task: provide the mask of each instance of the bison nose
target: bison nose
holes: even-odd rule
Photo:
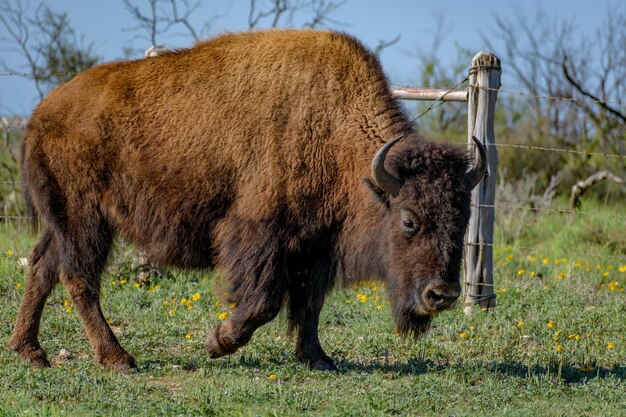
[[[438,311],[449,309],[460,296],[460,286],[456,287],[431,287],[426,289],[424,297],[428,307],[433,310]]]

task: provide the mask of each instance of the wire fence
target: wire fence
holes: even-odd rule
[[[605,213],[594,211],[583,211],[572,209],[545,207],[535,207],[506,204],[482,205],[476,207],[495,209],[516,210],[534,212],[548,212],[565,214],[574,216],[583,215],[590,215],[626,221],[626,216]],[[505,89],[496,89],[484,87],[477,87],[483,90],[536,99],[569,102],[575,104],[593,103],[606,105],[613,104],[621,106],[625,103],[621,100],[599,100],[583,97],[571,97],[534,94],[528,92]],[[495,143],[487,146],[495,146],[499,148],[525,149],[535,151],[565,153],[606,158],[626,159],[626,155],[617,153],[610,153],[585,150],[505,143]],[[528,247],[514,246],[518,250],[555,255],[573,257],[600,258],[598,259],[626,261],[626,256],[614,256],[605,254],[554,250],[541,247]],[[439,99],[415,117],[414,120],[419,119],[427,113],[442,104],[446,94],[454,92],[467,91],[467,89],[461,88],[469,79],[467,77],[455,84],[448,83],[434,84],[424,88],[448,88],[447,92]],[[6,222],[17,222],[30,223],[32,219],[28,216],[16,215],[0,215],[0,221]],[[20,77],[33,78],[33,74],[14,72],[0,73],[0,77]],[[11,186],[17,189],[20,185],[19,181],[1,180],[0,185]],[[505,248],[511,245],[488,243],[474,244],[470,243],[468,245],[475,245],[490,246],[494,248]],[[64,75],[76,75],[71,72]]]

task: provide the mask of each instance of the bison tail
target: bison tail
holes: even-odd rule
[[[23,140],[20,147],[20,164],[22,175],[21,180],[21,184],[23,196],[25,204],[25,215],[30,219],[31,227],[33,233],[37,231],[38,227],[38,214],[32,202],[29,184],[24,175],[26,140]]]

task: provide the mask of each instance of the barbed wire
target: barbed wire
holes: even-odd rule
[[[474,86],[474,88],[485,91],[494,91],[512,95],[517,95],[548,100],[557,101],[564,101],[575,102],[579,103],[590,102],[602,104],[615,104],[622,105],[624,102],[621,100],[601,100],[579,97],[581,98],[573,97],[554,96],[544,95],[538,95],[527,92],[524,92],[506,89],[489,87]]]
[[[439,106],[444,103],[444,98],[449,94],[459,90],[457,88],[469,80],[469,75],[452,87],[439,97],[425,110],[412,119],[412,123],[419,119],[433,109]]]
[[[4,77],[5,76],[17,76],[28,77],[32,77],[32,74],[20,73],[10,72],[6,72],[8,73],[0,73],[0,76]]]
[[[564,251],[557,251],[552,249],[539,247],[534,247],[518,246],[502,244],[484,243],[466,243],[465,246],[486,246],[494,248],[516,248],[516,249],[540,252],[553,255],[565,255],[569,257],[574,256],[590,257],[604,259],[613,259],[622,261],[626,261],[626,256],[617,256],[605,255],[593,253],[576,252]]]
[[[472,202],[471,206],[481,208],[498,208],[513,209],[530,211],[549,212],[556,212],[569,214],[598,215],[601,217],[611,218],[622,219],[626,220],[626,216],[606,214],[596,211],[579,211],[571,209],[553,208],[543,208],[533,207],[517,206],[502,204],[486,205],[488,204],[473,204]]]
[[[598,152],[584,151],[562,148],[543,147],[539,146],[529,145],[514,144],[498,143],[486,143],[485,146],[505,147],[547,151],[566,153],[570,153],[582,155],[593,156],[612,157],[610,158],[626,159],[626,155],[620,154],[615,154]]]

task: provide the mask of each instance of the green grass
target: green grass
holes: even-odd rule
[[[45,309],[40,339],[54,365],[51,369],[35,370],[20,362],[4,345],[0,352],[0,415],[220,415],[328,415],[343,416],[418,415],[494,416],[560,415],[619,416],[626,410],[626,261],[620,258],[626,249],[622,208],[594,207],[616,217],[581,215],[574,220],[557,213],[524,220],[528,225],[519,239],[510,242],[505,231],[497,233],[495,280],[498,293],[498,307],[486,313],[477,308],[472,318],[466,317],[459,307],[436,318],[430,332],[416,343],[396,337],[383,286],[369,283],[353,288],[338,288],[328,299],[322,314],[320,334],[324,348],[337,360],[338,373],[313,372],[293,360],[294,341],[285,335],[286,323],[282,316],[258,331],[249,345],[231,357],[209,360],[202,345],[207,331],[218,323],[226,310],[212,294],[212,274],[175,272],[138,287],[128,259],[113,264],[103,279],[103,309],[125,348],[137,359],[140,371],[122,376],[103,370],[94,361],[81,324],[64,289],[59,286],[51,296]],[[27,256],[35,240],[24,227],[0,227],[0,340],[6,346],[22,295],[26,271],[17,261]],[[70,359],[57,359],[61,348],[71,352]],[[582,256],[600,253],[603,257]]]

